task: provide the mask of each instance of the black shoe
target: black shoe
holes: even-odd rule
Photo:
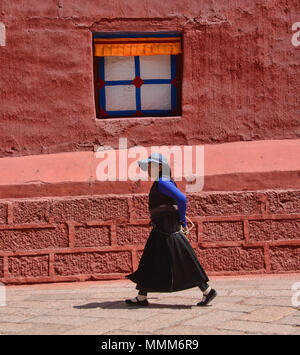
[[[203,296],[204,298],[203,300],[197,303],[197,306],[205,306],[209,304],[217,295],[217,293],[215,289],[211,289],[211,290],[208,294]]]
[[[128,305],[137,306],[148,306],[149,304],[148,300],[146,299],[142,301],[138,300],[137,296],[136,298],[136,302],[131,300],[132,299],[126,299],[125,301]]]

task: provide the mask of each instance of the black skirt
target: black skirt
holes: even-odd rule
[[[137,271],[125,276],[137,284],[135,289],[151,292],[173,292],[191,288],[200,285],[209,280],[196,255],[195,252],[183,233],[179,231],[179,224],[177,219],[170,215],[166,215],[155,221],[155,225],[152,229],[146,243]]]

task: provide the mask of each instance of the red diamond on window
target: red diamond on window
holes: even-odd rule
[[[176,77],[172,80],[171,84],[173,84],[176,88],[177,86],[177,81]]]
[[[137,110],[134,115],[135,116],[139,117],[144,115],[142,113],[142,112],[138,110]]]
[[[138,76],[132,81],[132,85],[137,86],[135,87],[140,88],[144,83],[144,81]]]
[[[101,117],[108,117],[109,116],[105,110],[103,110],[100,106],[100,113]]]
[[[99,77],[97,84],[97,86],[99,90],[103,88],[105,86],[105,82],[100,78]]]

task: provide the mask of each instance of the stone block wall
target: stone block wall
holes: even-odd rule
[[[151,230],[147,206],[148,194],[40,198],[34,199],[18,199],[0,200],[0,281],[6,284],[113,279],[120,279],[137,268],[144,247]],[[213,192],[187,194],[188,205],[187,216],[194,222],[195,226],[188,238],[203,266],[209,275],[231,275],[255,273],[275,273],[300,272],[300,190],[267,191]]]

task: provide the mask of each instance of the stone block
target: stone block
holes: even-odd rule
[[[30,200],[26,201],[19,201],[13,203],[13,223],[19,224],[26,223],[47,223],[49,219],[49,202],[44,200],[43,201],[37,200],[39,201],[33,201]]]
[[[133,203],[134,211],[135,218],[140,219],[144,219],[148,218],[150,222],[150,218],[148,206],[148,195],[144,194],[146,195],[134,195],[132,199]]]
[[[117,226],[116,230],[117,242],[118,245],[145,245],[150,233],[151,228],[147,226],[129,225],[126,225],[122,226]]]
[[[300,239],[300,220],[293,219],[295,220],[269,220],[253,221],[249,221],[249,241],[264,241],[281,240],[296,239]]]
[[[49,255],[33,255],[31,256],[14,256],[8,258],[8,267],[9,277],[34,277],[49,276]]]
[[[99,273],[103,274],[112,273],[121,273],[130,272],[132,268],[131,253],[126,251],[120,252],[90,252],[72,253],[56,254],[54,258],[54,270],[56,275],[67,275],[86,274]]]
[[[7,222],[7,208],[8,208],[7,204],[4,203],[0,203],[0,224],[6,224]]]
[[[98,220],[100,221],[121,218],[129,219],[129,211],[127,198],[121,197],[87,197],[83,198],[74,198],[58,199],[53,201],[50,212],[53,217],[55,222],[59,223],[68,221],[87,222],[85,221]]]
[[[267,197],[269,206],[269,212],[271,213],[282,214],[299,213],[300,209],[300,193],[299,189],[294,191],[284,191],[280,192],[274,191],[267,192],[265,193]]]
[[[66,225],[62,224],[54,228],[34,228],[14,229],[0,230],[0,250],[5,251],[32,250],[41,249],[48,249],[68,247],[68,233]]]
[[[300,269],[300,247],[298,246],[273,246],[275,247],[270,247],[270,260],[271,270],[276,272],[283,271],[299,271]]]
[[[237,193],[231,192],[233,193],[224,193],[196,194],[192,194],[188,196],[187,215],[190,216],[218,216],[239,215],[260,214],[260,207],[261,203],[258,195],[254,192],[249,192]]]
[[[229,241],[240,241],[244,239],[243,226],[243,221],[237,221],[235,222],[203,222],[203,241],[206,242]]]
[[[111,244],[110,237],[110,228],[107,226],[87,226],[89,227],[83,226],[85,227],[76,227],[75,230],[75,235],[74,246],[77,247],[101,247],[108,246]]]
[[[240,272],[253,271],[263,271],[265,267],[263,249],[261,248],[253,248],[231,247],[221,247],[217,248],[212,248],[202,249],[198,248],[195,250],[200,262],[203,266],[206,271],[211,272],[240,271]]]

